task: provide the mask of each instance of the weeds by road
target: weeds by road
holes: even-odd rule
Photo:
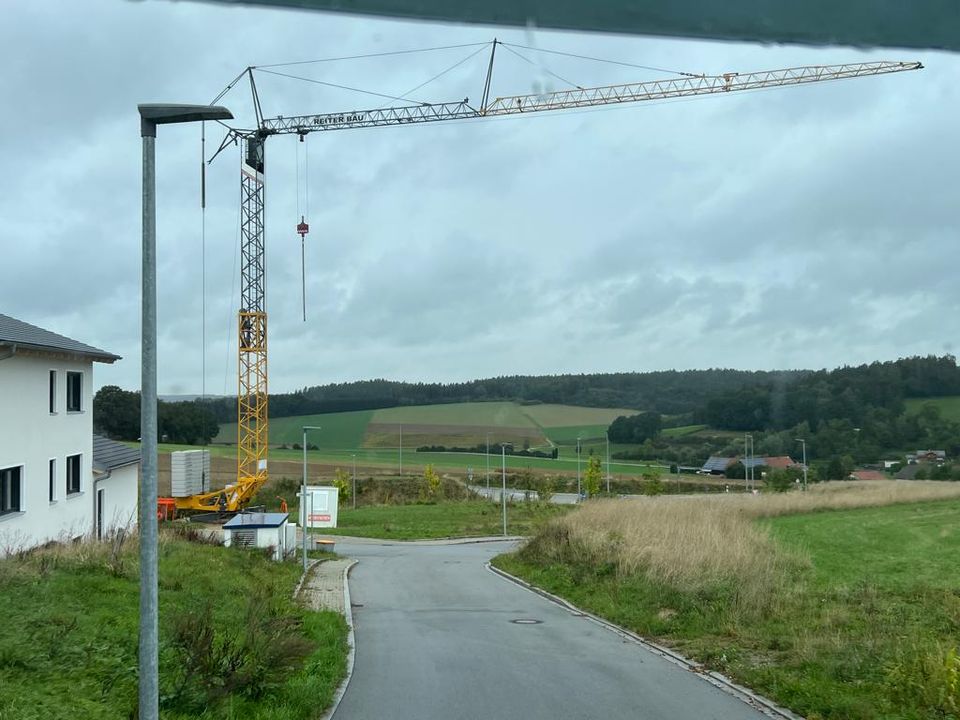
[[[170,720],[201,718],[208,720],[239,717],[267,720],[315,718],[318,708],[326,707],[345,672],[346,626],[339,613],[305,611],[291,599],[299,573],[298,564],[270,562],[259,552],[233,550],[187,539],[163,533],[160,548],[160,667],[161,717]],[[0,717],[21,720],[103,720],[136,717],[137,695],[138,560],[135,541],[54,546],[0,560],[0,605],[5,611],[0,636]]]
[[[960,713],[960,666],[956,649],[960,641],[960,572],[954,559],[960,547],[960,499],[960,485],[942,483],[839,484],[802,494],[684,499],[655,498],[625,502],[596,502],[544,526],[520,552],[496,559],[498,565],[618,623],[666,643],[742,681],[811,719],[950,718]]]

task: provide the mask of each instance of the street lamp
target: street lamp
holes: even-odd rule
[[[803,475],[803,490],[806,491],[807,489],[807,466],[805,446],[805,439],[795,439],[802,444],[802,453]]]
[[[490,490],[490,458],[489,454],[490,446],[490,434],[489,431],[486,435],[486,479],[487,497],[490,498],[491,497]]]
[[[606,471],[607,469],[606,478],[606,491],[609,496],[610,492],[610,460],[609,437],[609,430],[607,430],[606,437]]]
[[[507,533],[507,521],[506,498],[506,484],[505,461],[505,451],[506,443],[501,443],[502,453],[502,489],[501,496],[503,537],[506,537]]]
[[[356,507],[356,453],[352,454],[353,466],[352,489],[352,507],[355,511]]]
[[[220,106],[156,104],[140,104],[142,148],[142,173],[141,380],[141,467],[142,475],[139,510],[140,560],[139,654],[139,719],[157,720],[159,707],[158,672],[158,605],[157,446],[156,216],[155,147],[157,125],[232,119],[230,111]]]
[[[580,502],[582,493],[581,484],[581,436],[578,435],[576,439],[577,443],[576,449],[577,455],[577,502]]]
[[[307,533],[308,519],[306,503],[307,499],[307,430],[321,430],[322,426],[303,426],[302,448],[303,456],[302,488],[301,492],[300,507],[302,515],[302,552],[303,572],[306,573],[307,569]]]

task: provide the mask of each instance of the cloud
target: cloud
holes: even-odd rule
[[[960,64],[956,55],[927,53],[923,72],[765,92],[516,118],[312,135],[301,147],[291,136],[268,140],[267,249],[272,390],[379,376],[416,380],[457,380],[489,375],[732,366],[750,368],[819,367],[949,349],[960,328],[955,264],[958,145],[951,123],[960,102],[954,80]],[[124,355],[124,361],[97,370],[97,383],[139,385],[140,143],[135,105],[145,101],[208,102],[247,65],[486,41],[491,39],[701,73],[881,58],[847,48],[811,49],[463,27],[193,3],[86,3],[82,9],[44,0],[7,7],[0,37],[5,68],[0,89],[12,111],[0,117],[6,152],[0,187],[1,311]],[[199,127],[162,127],[157,144],[160,392],[231,392],[235,387],[239,148],[230,147],[208,168],[204,239],[199,208]],[[430,100],[479,99],[486,51],[444,73],[475,48],[275,69],[395,96],[437,77],[409,97]],[[535,63],[498,51],[494,96],[563,85],[556,75],[587,86],[664,76],[649,71],[515,49]],[[360,109],[390,104],[391,100],[259,73],[261,99],[268,114]],[[303,213],[312,225],[306,244],[307,323],[301,320],[300,241],[293,228]],[[243,81],[222,100],[249,126],[252,107]],[[223,137],[213,125],[206,127],[208,157]],[[309,211],[304,181],[303,154],[309,155]]]

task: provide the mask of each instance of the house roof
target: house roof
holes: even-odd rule
[[[710,456],[704,464],[702,468],[703,471],[716,472],[724,472],[729,465],[735,462],[735,458],[715,456]]]
[[[95,434],[93,438],[93,469],[98,472],[107,472],[122,467],[139,463],[141,458],[140,450]]]
[[[889,478],[882,472],[874,470],[856,470],[850,475],[857,480],[868,481],[885,480]]]
[[[103,362],[111,363],[121,358],[119,356],[30,324],[6,315],[0,314],[0,347],[11,347],[52,352],[66,353],[80,356]]]
[[[789,456],[770,456],[764,458],[765,463],[769,468],[784,469],[790,467],[796,464]]]
[[[272,513],[250,512],[236,515],[223,526],[226,529],[234,530],[241,529],[251,529],[279,527],[285,523],[289,517],[288,513]]]

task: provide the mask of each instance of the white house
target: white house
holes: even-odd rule
[[[92,419],[93,362],[114,363],[120,357],[0,313],[0,555],[54,540],[64,540],[103,532],[119,524],[133,524],[136,517],[137,477],[136,452],[120,453],[128,448],[106,440],[98,441],[99,452],[95,452]]]

